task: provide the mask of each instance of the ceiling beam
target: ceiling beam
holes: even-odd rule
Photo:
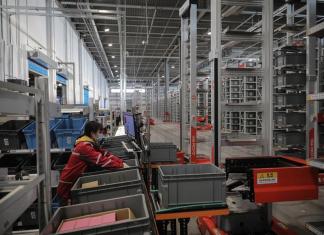
[[[177,40],[180,36],[180,34],[181,30],[179,29],[178,33],[175,35],[172,41],[166,51],[165,50],[164,56],[166,55],[167,51],[168,50],[169,50],[172,45],[174,45],[174,50],[172,50],[172,51],[168,53],[167,57],[170,57],[174,51],[175,49],[179,47],[179,46],[178,42],[177,44],[175,43],[179,40]],[[162,58],[156,65],[151,73],[151,75],[153,75],[161,65],[162,61]],[[200,12],[197,18],[197,26],[198,24],[206,13],[207,12]]]
[[[141,5],[135,5],[129,4],[125,5],[121,4],[120,5],[116,4],[102,3],[90,3],[90,6],[95,7],[109,7],[114,8],[118,7],[130,9],[143,9],[147,8],[149,10],[163,10],[170,11],[179,10],[179,8],[178,7],[158,6],[153,6],[147,5],[149,6]],[[76,2],[70,1],[61,1],[62,4],[73,6],[76,6]],[[210,9],[203,8],[199,8],[198,11],[201,11],[210,12]]]
[[[45,12],[31,12],[19,11],[19,14],[17,11],[7,10],[7,14],[8,13],[11,15],[21,15],[40,16],[49,16],[47,15],[54,17],[73,18],[82,18],[85,17],[80,14],[59,13],[57,13],[49,14]],[[95,19],[112,20],[117,20],[117,17],[115,16],[107,16],[99,14],[93,14],[86,17],[89,19]]]
[[[55,12],[74,13],[80,14],[85,13],[98,13],[103,15],[111,14],[116,15],[117,13],[118,12],[114,10],[110,10],[92,9],[86,9],[70,8],[66,8],[54,7],[51,9]],[[0,5],[0,8],[10,10],[20,10],[37,11],[35,12],[43,11],[45,12],[46,11],[46,7],[32,6],[24,6],[6,5]]]

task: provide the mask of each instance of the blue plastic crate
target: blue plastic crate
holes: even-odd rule
[[[28,149],[36,149],[36,123],[34,120],[33,122],[23,129],[22,131],[25,137]],[[55,133],[54,135],[53,129],[63,121],[60,119],[53,119],[55,120],[50,120],[49,126],[51,142],[51,147],[56,147],[56,142]]]
[[[71,118],[69,119],[62,119],[61,118],[62,122],[54,128],[54,131],[56,138],[57,143],[59,148],[72,149],[77,138],[79,136],[82,134],[87,120],[84,118]]]

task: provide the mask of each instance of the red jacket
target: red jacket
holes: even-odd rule
[[[76,181],[83,173],[87,171],[89,165],[95,165],[100,166],[107,169],[116,168],[123,168],[123,161],[119,158],[107,152],[105,152],[101,149],[96,148],[92,139],[86,136],[83,136],[77,140],[74,149],[71,154],[68,162],[61,173],[60,178],[59,184],[57,189],[57,193],[62,200],[68,200],[70,197],[70,192],[72,187]]]

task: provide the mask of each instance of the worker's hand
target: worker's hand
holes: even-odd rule
[[[125,163],[123,163],[123,168],[130,168],[128,167],[130,166]]]

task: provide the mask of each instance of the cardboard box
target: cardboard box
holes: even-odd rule
[[[136,218],[130,208],[124,208],[122,209],[121,209],[110,211],[93,214],[86,215],[65,220],[62,221],[57,231],[58,234],[63,234],[69,232],[73,232],[92,227],[98,227],[100,226],[112,224],[118,221],[129,220],[134,219]]]
[[[81,187],[82,189],[95,188],[99,186],[99,185],[98,181],[91,181],[93,182],[83,183]]]
[[[89,215],[88,216],[78,217],[66,220],[63,220],[57,231],[59,233],[64,233],[69,232],[76,231],[87,228],[92,227],[107,225],[115,222],[116,220],[116,213],[112,212],[108,212],[106,213],[101,213]]]
[[[117,221],[124,220],[134,219],[136,218],[133,213],[131,209],[129,208],[126,208],[117,210],[113,211],[116,213],[116,219]]]

